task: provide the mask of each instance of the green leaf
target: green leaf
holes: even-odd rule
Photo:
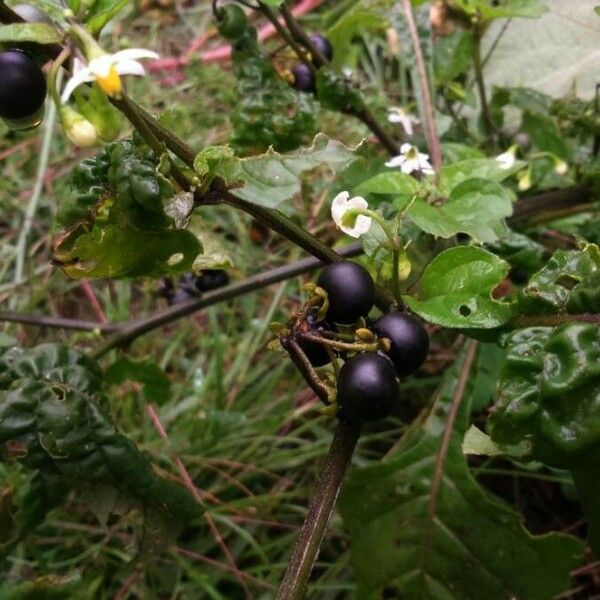
[[[575,313],[600,311],[600,249],[594,244],[587,244],[583,250],[557,250],[544,267],[532,276],[527,284],[521,291],[518,298],[520,310],[526,314],[569,312]]]
[[[172,531],[176,531],[178,525],[200,514],[200,507],[184,488],[156,475],[148,461],[130,440],[116,430],[107,413],[108,400],[102,391],[99,367],[95,362],[70,348],[54,344],[43,344],[25,351],[18,348],[4,352],[0,357],[0,445],[9,442],[21,446],[19,461],[27,467],[61,480],[63,486],[85,491],[108,489],[113,490],[114,505],[125,503],[128,508],[139,507],[152,520],[146,532],[151,537],[157,534],[156,526],[164,533],[168,523]]]
[[[510,304],[493,299],[490,292],[505,278],[509,270],[508,263],[487,251],[473,246],[461,246],[446,250],[435,257],[424,271],[421,281],[420,299],[410,296],[402,297],[411,309],[428,321],[447,327],[460,328],[495,328],[507,322],[513,316],[513,310]]]
[[[492,440],[489,436],[474,425],[471,425],[464,435],[461,447],[463,454],[467,455],[494,456],[502,456],[504,453],[502,449],[496,444]]]
[[[220,165],[216,173],[224,179],[228,186],[232,186],[231,193],[252,203],[270,208],[277,208],[300,191],[300,176],[305,172],[325,164],[335,172],[343,169],[354,160],[354,150],[349,149],[340,142],[330,139],[323,134],[317,134],[311,147],[294,152],[283,154],[270,151],[262,155],[228,161]]]
[[[496,182],[500,182],[522,169],[527,164],[522,161],[516,161],[512,167],[507,169],[502,167],[499,162],[494,159],[467,159],[441,168],[439,190],[444,196],[448,196],[454,187],[466,180],[474,178],[490,180]]]
[[[498,384],[498,399],[488,419],[488,431],[493,441],[504,449],[505,454],[514,455],[509,446],[526,443],[529,447],[527,454],[516,458],[540,461],[551,467],[570,470],[590,524],[590,541],[595,553],[600,552],[600,496],[596,485],[600,460],[600,334],[597,325],[573,322],[557,327],[532,327],[516,331],[506,336],[507,355]]]
[[[484,159],[485,157],[484,153],[480,150],[471,146],[453,142],[444,142],[441,144],[442,156],[445,164],[457,163],[458,162],[470,159]]]
[[[540,0],[503,0],[492,5],[486,0],[453,0],[452,4],[466,13],[471,16],[477,16],[485,21],[500,18],[523,17],[534,18],[538,18],[544,14],[548,9]]]
[[[578,564],[583,556],[583,544],[574,537],[557,533],[534,537],[524,529],[521,516],[478,484],[472,476],[461,450],[461,441],[468,424],[469,402],[474,377],[469,377],[444,464],[444,470],[436,497],[432,499],[432,482],[442,441],[442,434],[457,385],[458,373],[462,362],[460,358],[446,374],[435,403],[425,421],[406,432],[395,453],[382,463],[353,471],[348,478],[340,498],[340,511],[351,538],[351,556],[357,579],[356,597],[362,600],[375,600],[383,597],[456,600],[505,600],[512,597],[533,600],[547,600],[570,586],[570,570]]]
[[[467,31],[456,31],[447,36],[439,38],[434,45],[434,72],[437,81],[440,85],[453,80],[464,72],[471,65],[473,49],[473,38],[471,33]]]
[[[499,184],[489,180],[472,178],[468,179],[453,187],[447,202],[440,206],[433,206],[419,198],[411,205],[407,212],[411,219],[424,231],[433,235],[445,238],[451,237],[460,232],[468,234],[475,240],[479,242],[493,242],[506,231],[505,218],[512,214],[512,198],[510,193]]]
[[[77,279],[85,277],[106,277],[115,278],[141,276],[155,276],[181,273],[190,270],[197,256],[202,250],[201,244],[191,232],[183,230],[145,231],[111,225],[103,227],[94,227],[91,232],[82,233],[80,227],[68,231],[65,237],[55,240],[54,261],[71,277]]]
[[[34,42],[40,44],[57,44],[62,42],[63,36],[56,28],[49,24],[43,23],[14,23],[7,25],[0,25],[0,42]]]
[[[110,20],[124,8],[128,5],[128,0],[95,0],[86,14],[87,22],[87,29],[93,34],[98,34]]]
[[[206,269],[225,269],[232,268],[234,264],[229,252],[225,246],[222,237],[212,231],[199,214],[194,214],[190,219],[187,229],[195,235],[202,245],[202,251],[196,258],[191,269],[196,272]]]
[[[347,51],[353,39],[356,35],[363,35],[370,31],[383,30],[388,27],[388,21],[375,13],[360,6],[358,6],[343,15],[326,33],[327,38],[332,45],[333,51],[333,55],[332,64],[334,68],[338,69],[344,66],[344,61],[347,55]]]
[[[133,361],[123,354],[105,371],[105,381],[110,385],[119,385],[126,381],[134,381],[142,384],[143,393],[147,402],[155,403],[160,405],[166,402],[170,397],[170,381],[166,375],[155,362],[149,359],[145,359],[141,361]]]
[[[506,446],[527,440],[531,448],[530,457],[556,468],[582,468],[587,464],[598,464],[600,460],[600,410],[597,403],[600,393],[600,334],[597,326],[585,323],[570,323],[557,327],[533,327],[519,330],[508,335],[505,340],[507,355],[498,383],[497,402],[488,420],[488,431],[496,443]]]
[[[414,178],[400,171],[387,171],[379,174],[361,183],[353,192],[358,194],[371,193],[402,195],[413,196],[419,192],[421,186],[418,181]]]
[[[488,249],[509,262],[512,267],[528,275],[533,273],[541,268],[543,264],[546,251],[545,247],[527,236],[509,229],[500,239],[488,245]]]
[[[594,10],[599,16],[600,14],[600,6],[596,6],[595,8],[594,6]]]
[[[220,165],[233,159],[234,155],[233,150],[227,146],[209,146],[202,149],[196,156],[193,164],[195,172],[203,181],[209,179],[218,169]]]
[[[521,129],[529,135],[535,148],[541,151],[549,152],[564,160],[570,160],[570,154],[567,146],[554,120],[550,117],[546,115],[534,114],[530,112],[524,112]]]

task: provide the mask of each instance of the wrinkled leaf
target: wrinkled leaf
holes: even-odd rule
[[[425,269],[421,280],[420,299],[410,295],[403,297],[411,309],[428,321],[448,327],[461,328],[495,328],[507,322],[513,314],[512,305],[492,299],[491,291],[505,278],[509,270],[508,263],[483,249],[472,246],[462,246],[445,250],[434,258]]]
[[[521,291],[519,295],[519,308],[526,314],[565,312],[581,313],[586,312],[594,313],[600,311],[600,251],[597,245],[589,244],[582,250],[557,250],[544,267],[532,276],[527,284]]]
[[[42,474],[60,479],[64,487],[88,489],[98,486],[114,488],[116,496],[130,507],[142,507],[147,518],[157,516],[155,521],[148,520],[147,535],[161,537],[169,521],[172,530],[176,532],[177,526],[199,514],[200,508],[184,488],[156,475],[147,459],[143,456],[130,439],[118,432],[110,420],[106,410],[108,402],[101,389],[98,365],[75,350],[54,344],[44,344],[26,350],[17,349],[9,350],[0,355],[0,443],[14,443],[22,448],[18,461],[28,468],[39,470]]]

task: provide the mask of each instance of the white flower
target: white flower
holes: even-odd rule
[[[372,223],[371,217],[356,213],[356,210],[366,210],[368,207],[368,203],[363,197],[357,196],[349,199],[350,194],[346,191],[342,191],[333,199],[331,209],[332,217],[335,223],[343,232],[352,237],[357,238],[369,231]]]
[[[433,169],[429,161],[429,155],[419,152],[417,147],[407,143],[406,143],[401,146],[401,153],[397,156],[386,162],[385,165],[391,168],[400,167],[402,172],[408,174],[412,173],[414,171],[421,171],[424,175],[429,175],[434,173]]]
[[[68,106],[62,106],[60,110],[60,117],[62,125],[67,136],[73,144],[79,147],[86,147],[93,146],[97,141],[97,132],[93,124],[82,115]]]
[[[499,164],[500,168],[504,169],[508,169],[512,168],[516,160],[516,156],[517,146],[513,145],[506,151],[495,157],[495,159]]]
[[[554,170],[557,174],[562,175],[566,174],[568,170],[568,164],[564,161],[559,159],[555,162],[554,166]]]
[[[86,66],[79,65],[71,78],[67,81],[60,100],[65,103],[80,84],[96,81],[103,91],[109,96],[119,96],[122,88],[120,75],[133,75],[142,76],[146,74],[144,68],[138,60],[143,58],[156,59],[160,56],[152,51],[144,49],[127,49],[111,54],[102,54],[91,59]]]
[[[414,132],[413,127],[413,123],[417,123],[419,119],[417,119],[408,113],[401,107],[390,107],[388,110],[388,121],[392,123],[400,123],[408,136],[412,136]]]

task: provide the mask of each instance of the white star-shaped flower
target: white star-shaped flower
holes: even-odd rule
[[[365,210],[369,207],[367,201],[362,197],[358,196],[350,198],[349,191],[342,191],[332,200],[331,211],[332,217],[335,223],[343,232],[352,237],[357,238],[369,231],[372,223],[372,218],[366,215],[358,214],[356,210]]]
[[[400,123],[408,136],[412,136],[414,132],[413,123],[417,123],[419,119],[417,119],[408,113],[401,107],[390,107],[388,110],[388,121],[392,123]]]
[[[419,171],[426,175],[435,173],[429,161],[429,155],[419,152],[417,147],[407,143],[401,145],[400,154],[384,164],[388,167],[393,168],[399,167],[403,173],[409,174],[415,171]]]
[[[512,168],[515,163],[516,159],[516,154],[517,146],[513,144],[506,152],[502,153],[495,157],[495,159],[499,164],[500,168],[504,169],[508,169]]]
[[[145,71],[138,59],[156,59],[160,57],[156,52],[146,49],[137,48],[119,51],[113,54],[104,54],[91,59],[86,66],[80,65],[76,68],[72,77],[67,81],[60,100],[65,103],[78,86],[89,82],[96,81],[103,91],[109,96],[118,96],[122,90],[121,75],[134,75],[141,76],[145,75]]]

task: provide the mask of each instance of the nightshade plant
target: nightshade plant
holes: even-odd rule
[[[547,9],[541,0],[439,0],[435,2],[341,2],[307,27],[290,1],[206,2],[216,31],[229,48],[237,98],[232,104],[230,144],[191,146],[171,129],[169,111],[159,114],[127,94],[125,76],[142,76],[158,55],[153,49],[128,48],[110,52],[111,39],[101,34],[128,4],[126,0],[50,3],[52,18],[27,22],[0,0],[0,118],[16,131],[40,124],[47,92],[48,146],[55,119],[75,146],[94,148],[67,173],[70,190],[53,215],[51,263],[71,280],[150,278],[171,307],[148,317],[117,325],[4,312],[3,320],[95,331],[92,345],[61,340],[13,345],[0,338],[0,544],[15,562],[33,560],[20,545],[38,535],[51,511],[75,492],[108,529],[122,518],[135,534],[137,556],[116,597],[123,597],[141,576],[144,562],[202,525],[222,542],[214,517],[204,508],[214,497],[189,475],[182,459],[173,460],[184,486],[165,465],[154,465],[139,441],[128,435],[110,395],[127,380],[143,391],[145,409],[163,441],[169,440],[154,405],[169,394],[170,380],[152,360],[135,361],[123,354],[133,341],[209,306],[320,269],[288,303],[288,318],[270,323],[272,339],[262,351],[295,368],[322,407],[301,418],[324,418],[335,432],[294,545],[262,579],[242,572],[225,543],[220,545],[236,578],[208,594],[215,598],[258,598],[251,586],[266,586],[271,598],[290,600],[305,598],[336,500],[349,538],[353,577],[340,594],[323,588],[321,597],[470,599],[546,599],[565,594],[588,553],[600,556],[600,221],[598,214],[600,119],[597,104],[571,96],[555,100],[533,89],[486,86],[482,42],[500,19],[541,18]],[[476,476],[490,464],[514,475],[562,482],[559,498],[575,506],[588,528],[568,533],[547,525],[532,535],[503,493]],[[227,232],[208,225],[214,208],[247,234],[258,223],[311,257],[229,282],[241,257],[225,250]],[[52,572],[70,562],[51,562],[39,580],[29,581],[2,559],[8,599],[43,593],[51,597],[110,597],[101,583],[55,578]],[[326,234],[314,236],[299,218],[298,201],[308,190],[321,193],[327,209],[314,213]],[[400,38],[405,54],[388,56],[379,90],[373,90],[382,42]],[[20,237],[14,283],[23,284],[23,260],[33,217],[29,214]],[[440,384],[429,402],[411,398],[428,372]],[[358,443],[364,438],[370,461],[347,472]],[[353,47],[354,74],[342,68],[348,47]],[[278,42],[265,43],[260,26],[271,25]],[[324,134],[325,122],[345,140]],[[193,102],[205,102],[199,88]]]

